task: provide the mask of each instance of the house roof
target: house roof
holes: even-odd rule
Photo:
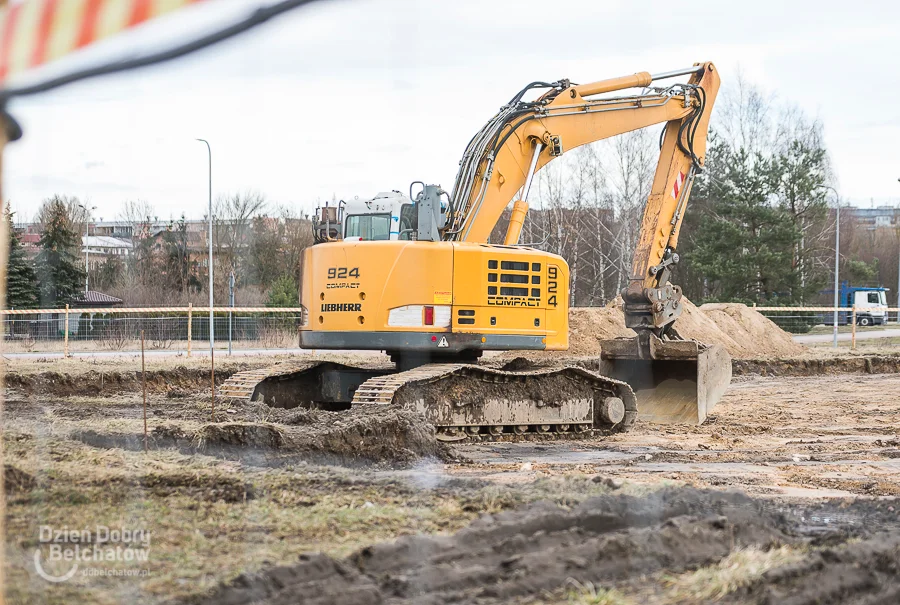
[[[98,291],[92,291],[88,291],[83,293],[77,298],[72,301],[75,306],[85,306],[89,305],[104,306],[111,306],[121,304],[124,300]]]
[[[133,247],[132,242],[124,239],[108,236],[98,236],[96,235],[86,236],[81,235],[82,245],[93,248],[127,248],[129,249]]]

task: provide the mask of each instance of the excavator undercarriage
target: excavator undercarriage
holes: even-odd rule
[[[512,371],[465,363],[435,363],[399,372],[391,365],[349,365],[332,362],[312,361],[281,364],[267,369],[246,371],[233,375],[221,388],[222,395],[231,398],[263,402],[276,407],[290,408],[299,407],[338,410],[356,406],[395,405],[420,412],[436,429],[438,438],[447,441],[488,441],[551,438],[577,438],[627,431],[637,419],[638,410],[634,392],[626,383],[577,367],[541,368],[522,371]]]

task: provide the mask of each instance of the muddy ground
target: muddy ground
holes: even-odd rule
[[[144,452],[142,399],[137,375],[129,368],[109,363],[19,364],[11,369],[3,427],[7,505],[7,595],[10,602],[331,603],[667,603],[721,600],[728,602],[897,602],[900,537],[897,496],[900,491],[900,372],[895,356],[834,362],[747,362],[705,426],[638,426],[628,434],[583,441],[442,445],[416,414],[384,408],[373,414],[271,409],[259,404],[220,401],[213,420],[203,366],[166,362],[148,366],[148,452]],[[78,527],[115,523],[143,526],[154,533],[147,577],[79,577],[51,584],[36,575],[33,560],[40,525]],[[264,359],[221,366],[219,380]]]

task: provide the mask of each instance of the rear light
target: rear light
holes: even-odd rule
[[[389,312],[387,325],[391,327],[408,327],[413,328],[426,326],[437,328],[451,328],[451,307],[447,305],[407,305],[400,307],[392,308]]]

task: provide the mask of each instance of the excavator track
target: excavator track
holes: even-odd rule
[[[439,438],[447,441],[545,439],[574,438],[625,431],[632,426],[638,414],[633,393],[626,383],[604,377],[578,367],[547,368],[524,371],[509,371],[468,364],[430,364],[406,371],[371,379],[362,384],[354,394],[353,405],[370,404],[399,404],[421,412],[437,429]],[[610,399],[621,401],[624,413],[621,418],[604,416],[600,409]]]
[[[261,401],[280,407],[325,407],[339,405],[342,398],[350,406],[396,405],[421,412],[436,429],[438,438],[445,441],[505,441],[575,439],[629,430],[637,418],[636,396],[627,384],[577,367],[545,368],[520,371],[510,371],[469,364],[453,363],[430,364],[400,372],[383,367],[361,367],[325,362],[301,362],[234,374],[221,388],[222,396]]]

